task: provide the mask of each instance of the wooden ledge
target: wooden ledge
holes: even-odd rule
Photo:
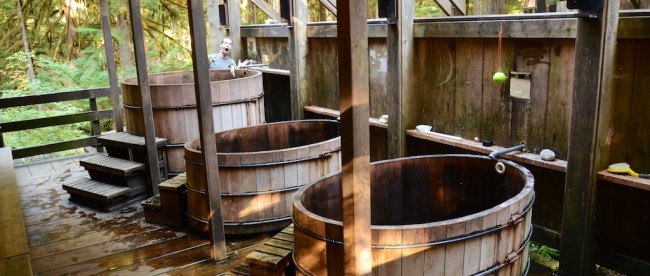
[[[505,148],[498,146],[484,147],[480,142],[464,139],[460,137],[432,132],[430,133],[426,133],[415,130],[407,130],[405,135],[409,136],[434,142],[464,149],[487,155],[496,150],[501,150]],[[562,172],[566,172],[567,162],[564,160],[545,161],[537,154],[517,152],[512,152],[499,157],[521,163]]]
[[[642,178],[634,177],[628,175],[614,174],[604,170],[603,171],[598,172],[597,178],[601,180],[623,185],[644,190],[650,191],[650,179],[646,179]]]
[[[0,210],[2,213],[0,216],[0,271],[5,275],[32,275],[31,260],[30,261],[28,242],[24,223],[24,219],[21,206],[20,193],[17,185],[11,149],[7,148],[0,148]]]
[[[322,107],[310,105],[311,106],[306,106],[304,107],[304,111],[310,112],[315,114],[322,115],[329,117],[333,119],[336,119],[340,117],[340,112],[341,111]]]
[[[303,110],[312,113],[329,117],[333,119],[336,119],[340,117],[340,111],[331,109],[312,105],[313,106],[305,106]],[[379,121],[379,119],[370,117],[372,118],[369,118],[369,125],[375,127],[386,129],[388,129],[388,125]]]
[[[252,70],[254,70],[259,71],[263,73],[278,75],[290,76],[290,71],[288,70],[271,68],[267,67],[249,67],[245,69]]]

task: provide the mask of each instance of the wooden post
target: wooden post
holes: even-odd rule
[[[239,1],[230,0],[227,2],[228,24],[229,36],[232,40],[233,44],[231,48],[231,56],[235,62],[238,62],[238,59],[241,59],[242,47],[243,49],[240,31],[241,19]]]
[[[410,110],[412,103],[418,100],[411,88],[412,67],[414,52],[413,25],[414,11],[414,0],[406,0],[402,1],[398,1],[398,12],[396,24],[388,24],[387,44],[388,50],[388,72],[394,72],[393,74],[389,74],[387,82],[389,86],[387,90],[389,95],[388,106],[388,158],[396,158],[406,156],[406,149],[405,145],[406,139],[405,132],[408,127],[413,127],[417,124],[409,113],[414,112],[401,112],[404,110]]]
[[[100,122],[97,115],[98,115],[97,111],[98,111],[96,98],[93,95],[89,100],[89,110],[93,112],[93,120],[90,121],[91,125],[91,135],[93,136],[97,136],[101,135],[101,131]],[[98,144],[94,147],[96,147],[97,152],[104,152],[103,147]]]
[[[546,0],[536,0],[536,12],[539,13],[543,13],[547,12]]]
[[[220,22],[219,7],[221,0],[207,0],[207,4],[208,6],[207,11],[208,17],[210,49],[209,54],[217,54],[220,50],[220,45],[221,41],[225,35],[225,29]]]
[[[306,74],[308,49],[307,36],[307,24],[309,20],[309,14],[307,0],[291,0],[292,4],[291,28],[289,34],[289,41],[288,39],[290,58],[290,67],[291,77],[290,82],[291,108],[292,120],[299,120],[303,118],[303,108],[305,105],[305,95],[307,91],[307,83]]]
[[[372,271],[372,261],[370,223],[369,124],[369,76],[368,51],[367,1],[339,1],[338,5],[337,32],[338,39],[339,91],[341,122],[342,176],[344,257],[346,275],[370,275]]]
[[[595,255],[594,236],[597,190],[597,170],[602,169],[605,162],[597,152],[599,148],[597,144],[599,129],[599,119],[610,115],[603,112],[603,105],[611,86],[610,78],[613,70],[618,21],[619,0],[605,1],[604,8],[598,12],[597,18],[578,18],[576,44],[574,81],[572,101],[571,128],[569,136],[568,161],[565,186],[560,267],[560,274],[565,275],[591,275],[595,273]]]
[[[141,96],[143,117],[145,132],[145,139],[147,167],[148,168],[151,187],[154,195],[159,194],[158,185],[160,182],[160,172],[158,166],[158,157],[155,139],[155,131],[153,117],[152,106],[146,61],[146,55],[144,43],[144,34],[140,9],[140,4],[139,0],[129,0],[129,8],[135,53],[137,77]]]
[[[123,132],[122,114],[119,96],[120,90],[117,81],[115,59],[114,61],[112,39],[110,27],[108,0],[100,0],[100,9],[101,19],[105,49],[110,88],[115,129],[118,132]]]
[[[195,84],[195,93],[197,101],[201,148],[201,154],[205,168],[205,183],[209,183],[206,187],[209,198],[210,213],[210,231],[212,246],[212,256],[214,260],[222,260],[226,258],[226,252],[225,237],[222,214],[216,144],[209,73],[209,62],[207,56],[206,30],[203,13],[203,0],[187,0],[190,29],[192,50],[193,68]]]

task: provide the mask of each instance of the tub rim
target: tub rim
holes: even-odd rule
[[[283,158],[283,162],[290,161],[298,161],[326,156],[340,150],[340,132],[339,136],[318,142],[297,147],[292,147],[280,149],[259,151],[243,152],[217,152],[219,166],[240,166],[266,164],[275,161],[258,157],[264,156],[268,157],[271,154],[282,151],[289,152],[297,152],[314,147],[320,147],[329,146],[324,151],[313,153],[308,151],[306,156],[301,156],[296,153],[296,158]],[[216,132],[215,136],[221,133],[228,132],[250,128],[267,127],[267,126],[284,124],[317,122],[328,123],[335,123],[340,126],[340,122],[336,120],[320,119],[309,119],[305,120],[284,121],[237,128],[224,131]],[[184,146],[186,155],[191,154],[192,159],[197,159],[202,151],[192,148],[193,143],[200,140],[200,138],[185,142]],[[230,156],[239,156],[241,160],[231,160]],[[185,157],[186,162],[192,161]]]
[[[479,212],[456,218],[446,220],[416,224],[400,225],[371,225],[371,230],[381,231],[384,230],[392,231],[397,230],[412,230],[430,228],[447,227],[456,224],[465,223],[478,218],[482,218],[490,214],[495,214],[507,207],[508,208],[514,203],[523,199],[532,193],[530,201],[527,205],[532,205],[534,201],[534,178],[531,172],[526,168],[514,162],[499,158],[493,159],[486,156],[469,154],[442,154],[438,155],[426,155],[407,157],[371,162],[371,165],[393,162],[404,160],[451,157],[474,158],[478,158],[488,160],[494,160],[494,162],[502,162],[512,167],[517,168],[526,176],[526,182],[522,189],[516,195],[497,205]],[[332,173],[300,188],[293,196],[293,206],[302,213],[327,224],[343,227],[343,222],[321,216],[310,211],[302,204],[301,195],[310,187],[316,183],[341,173]],[[294,224],[300,224],[296,222],[294,217]],[[524,206],[525,211],[528,206]]]
[[[252,75],[240,78],[236,78],[225,80],[210,81],[210,83],[221,82],[229,82],[235,80],[242,80],[256,77],[262,75],[262,71],[247,69],[237,69],[234,71],[243,71],[254,72]],[[181,73],[193,73],[193,70],[180,70],[178,71],[165,72],[150,74],[149,73],[148,78],[152,76],[157,76],[155,77],[174,74]],[[137,81],[137,76],[133,76],[135,77],[130,77],[122,80],[119,84],[123,85],[137,86],[139,85]],[[165,86],[184,86],[194,84],[194,82],[183,82],[185,83],[162,84],[149,84],[150,87]],[[211,69],[208,71],[229,71],[231,70],[225,69]]]

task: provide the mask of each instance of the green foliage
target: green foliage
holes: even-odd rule
[[[548,247],[545,245],[543,245],[531,242],[530,252],[532,253],[536,253],[543,256],[553,259],[559,259],[560,255],[560,251],[559,250]]]
[[[27,71],[27,62],[26,64],[27,55],[25,52],[22,51],[10,54],[9,54],[1,58],[4,60],[4,64],[0,66],[0,93],[2,93],[2,90],[9,89],[23,89],[29,84],[29,80],[26,73]]]
[[[445,16],[444,12],[441,10],[437,3],[433,0],[416,0],[415,2],[415,6],[414,15],[416,18],[437,17],[441,16]]]

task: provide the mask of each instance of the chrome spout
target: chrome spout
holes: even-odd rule
[[[513,151],[519,151],[523,150],[526,146],[523,142],[522,144],[515,146],[498,150],[491,152],[488,156],[493,159],[495,159],[499,156]]]

